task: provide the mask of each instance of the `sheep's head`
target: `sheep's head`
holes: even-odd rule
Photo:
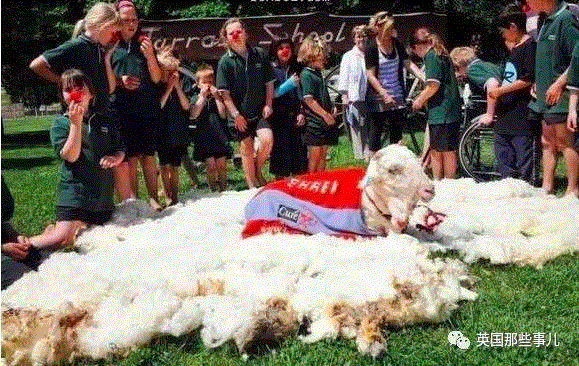
[[[406,227],[412,211],[419,200],[430,201],[434,195],[434,185],[425,173],[419,160],[408,148],[398,144],[393,144],[378,151],[371,159],[365,176],[361,183],[362,188],[372,190],[373,200],[383,214],[391,214],[391,228],[398,232],[403,231]]]
[[[163,70],[170,71],[176,71],[180,65],[180,61],[174,56],[173,52],[173,48],[169,46],[166,46],[158,53],[157,58],[159,64]]]

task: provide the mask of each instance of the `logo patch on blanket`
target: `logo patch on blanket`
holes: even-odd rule
[[[343,236],[368,235],[376,235],[366,227],[360,211],[360,203],[361,191],[358,187],[360,180],[364,177],[365,169],[361,168],[347,168],[301,175],[272,182],[261,188],[259,192],[252,198],[245,208],[246,225],[241,236],[247,237],[266,232],[281,232],[315,234],[320,233]]]

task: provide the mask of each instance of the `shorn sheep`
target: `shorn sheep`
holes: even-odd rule
[[[446,214],[445,220],[432,232],[418,230],[415,225],[422,222],[423,213],[415,209],[404,232],[354,240],[321,234],[312,235],[266,234],[240,239],[244,224],[244,208],[257,191],[232,192],[206,197],[184,197],[183,202],[160,214],[149,210],[143,202],[133,201],[120,206],[110,224],[87,231],[77,241],[77,252],[55,253],[34,272],[29,273],[2,292],[2,356],[8,365],[25,364],[57,364],[82,356],[101,358],[124,353],[160,334],[183,335],[200,328],[200,336],[207,347],[216,347],[228,341],[234,342],[242,354],[261,344],[274,343],[285,337],[296,335],[306,342],[343,337],[354,338],[361,353],[379,355],[386,347],[383,331],[423,323],[438,323],[446,320],[462,300],[476,300],[472,281],[463,262],[455,259],[428,259],[429,250],[458,250],[468,263],[484,257],[494,262],[538,266],[553,258],[579,249],[579,201],[569,199],[557,199],[516,180],[479,184],[467,179],[436,182],[436,196],[428,203],[432,209]],[[300,328],[307,328],[305,334],[297,335]]]

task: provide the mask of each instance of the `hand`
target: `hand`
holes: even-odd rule
[[[492,125],[493,121],[493,116],[488,114],[484,114],[480,119],[479,121],[479,125],[482,126],[488,127],[488,126]]]
[[[324,122],[329,126],[331,126],[335,124],[336,123],[335,119],[333,115],[329,113],[325,113],[323,117]]]
[[[384,92],[385,93],[381,93],[381,95],[382,99],[387,106],[393,106],[397,103],[394,100],[388,93]]]
[[[154,58],[155,58],[154,49],[152,42],[150,38],[146,36],[143,36],[142,39],[140,46],[140,49],[144,56],[149,59]]]
[[[217,89],[214,85],[211,85],[209,88],[209,90],[211,94],[215,99],[219,99],[220,97],[220,96]]]
[[[121,81],[124,88],[128,90],[135,90],[139,88],[140,86],[140,79],[134,76],[128,75],[122,75],[121,77]]]
[[[3,253],[17,260],[24,260],[28,256],[29,250],[31,246],[28,238],[19,235],[16,242],[2,244],[2,253]]]
[[[535,99],[537,98],[536,89],[536,84],[534,84],[531,86],[530,93],[531,97]]]
[[[100,161],[100,165],[102,169],[110,169],[115,167],[119,165],[122,161],[124,157],[124,153],[122,156],[106,156],[102,157]]]
[[[210,85],[208,84],[201,84],[200,90],[201,92],[201,94],[204,98],[208,98],[211,93]]]
[[[421,98],[417,98],[413,101],[412,105],[412,109],[413,111],[417,111],[423,108],[424,104],[424,103]]]
[[[300,127],[301,126],[305,125],[306,119],[305,120],[305,115],[302,113],[301,113],[297,115],[296,120],[296,126]]]
[[[548,105],[555,105],[560,99],[564,86],[560,82],[556,81],[547,89],[545,96],[545,100]]]
[[[71,102],[68,107],[68,113],[71,124],[76,125],[74,126],[78,127],[82,126],[82,122],[84,117],[85,109],[81,104],[82,103]]]
[[[577,115],[577,111],[575,110],[570,110],[568,114],[567,121],[567,128],[571,131],[575,132],[578,130]]]
[[[235,127],[241,132],[245,132],[245,131],[247,128],[247,122],[245,118],[240,114],[239,114],[235,117],[234,121]]]
[[[502,90],[500,87],[489,91],[488,94],[488,96],[494,99],[498,99],[503,95]]]
[[[266,104],[263,108],[263,112],[262,113],[263,119],[267,119],[272,115],[273,111],[271,106],[267,105]]]

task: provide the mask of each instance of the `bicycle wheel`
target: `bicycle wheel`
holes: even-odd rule
[[[471,120],[470,124],[461,135],[458,151],[460,166],[466,176],[473,178],[478,182],[482,182],[496,180],[501,178],[500,174],[497,172],[495,155],[494,154],[494,133],[492,128],[479,126],[478,122],[481,116],[478,116]]]

